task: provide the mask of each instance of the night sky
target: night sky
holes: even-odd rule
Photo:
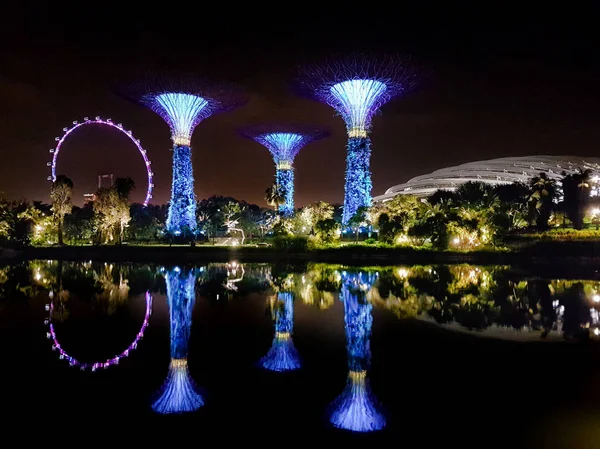
[[[346,136],[343,121],[326,105],[296,96],[289,85],[299,62],[317,60],[331,53],[353,51],[409,53],[433,74],[416,91],[383,107],[373,122],[373,195],[381,194],[391,186],[442,167],[486,158],[540,154],[600,156],[599,11],[590,9],[531,10],[489,5],[478,11],[468,8],[442,11],[425,3],[421,10],[393,5],[377,13],[354,8],[351,16],[334,17],[319,8],[286,2],[278,9],[241,11],[230,2],[219,12],[203,3],[196,9],[185,9],[182,2],[163,3],[160,10],[142,9],[128,11],[123,4],[77,3],[68,8],[20,1],[19,6],[3,5],[1,33],[0,84],[0,190],[12,199],[48,200],[49,150],[64,127],[86,116],[109,117],[131,129],[147,150],[155,173],[154,203],[168,202],[171,179],[171,144],[168,126],[159,116],[112,93],[109,84],[139,72],[160,69],[192,71],[242,85],[249,91],[250,101],[237,110],[209,117],[196,128],[192,141],[197,196],[227,195],[265,206],[264,191],[273,180],[274,167],[267,149],[238,135],[235,129],[248,123],[288,121],[310,123],[331,129],[331,137],[305,146],[296,159],[296,206],[319,200],[340,204],[343,200]],[[83,193],[95,191],[98,174],[132,177],[138,184],[132,200],[142,202],[147,184],[141,157],[126,137],[113,130],[88,126],[75,132],[62,148],[57,171],[74,179],[76,203],[81,203]]]

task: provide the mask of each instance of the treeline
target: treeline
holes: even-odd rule
[[[197,202],[197,233],[192,241],[231,245],[240,245],[270,241],[280,248],[303,250],[312,246],[334,246],[343,241],[360,241],[366,244],[421,247],[442,250],[450,248],[467,250],[502,245],[508,235],[532,231],[543,232],[556,227],[584,228],[591,225],[597,229],[600,222],[600,203],[592,195],[592,182],[589,171],[566,175],[557,183],[542,172],[527,184],[492,185],[479,182],[467,182],[453,191],[439,190],[426,199],[408,195],[399,195],[389,201],[358,210],[345,227],[341,223],[342,206],[317,202],[299,209],[290,217],[283,217],[273,209],[247,203],[230,197],[214,196]],[[72,206],[73,182],[65,176],[58,176],[51,189],[51,203],[0,200],[0,246],[109,244],[136,243],[179,243],[179,239],[168,234],[164,227],[169,205],[152,205],[130,204],[129,197],[136,184],[129,178],[117,178],[112,187],[99,189],[94,200],[82,207]],[[267,192],[267,201],[273,203]],[[180,242],[191,243],[188,238]]]

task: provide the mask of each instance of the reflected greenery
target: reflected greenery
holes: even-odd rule
[[[377,308],[387,309],[401,319],[419,320],[451,329],[505,338],[561,338],[579,340],[599,336],[600,280],[551,279],[520,272],[509,266],[478,266],[458,264],[372,267],[360,267],[357,271],[375,274],[376,281],[367,289],[365,298]],[[11,301],[23,301],[41,295],[52,295],[55,306],[55,321],[65,320],[69,315],[69,303],[75,300],[87,302],[94,310],[110,315],[126,303],[128,298],[147,291],[165,295],[164,271],[172,268],[152,264],[43,261],[38,260],[0,267],[0,309]],[[278,263],[272,264],[231,262],[227,263],[211,263],[196,267],[198,274],[195,286],[198,297],[220,305],[256,294],[269,298],[281,293],[290,293],[307,308],[327,309],[339,301],[343,276],[347,269],[343,266],[319,263],[299,264]]]

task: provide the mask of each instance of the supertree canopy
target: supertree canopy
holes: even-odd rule
[[[376,58],[360,54],[353,54],[316,65],[302,67],[300,74],[299,83],[303,92],[333,107],[345,120],[348,136],[345,192],[343,216],[342,220],[345,225],[361,206],[370,206],[372,185],[370,167],[371,144],[369,134],[373,115],[378,112],[380,107],[392,99],[413,89],[417,80],[417,72],[408,56],[387,56]]]
[[[162,414],[166,414],[192,412],[203,406],[204,401],[189,373],[187,361],[189,340],[192,323],[192,312],[195,301],[195,286],[197,274],[194,270],[184,270],[178,267],[174,267],[166,272],[167,299],[170,315],[170,347],[171,359],[168,376],[152,406],[153,411]]]
[[[296,370],[300,368],[300,360],[299,355],[292,341],[293,321],[293,294],[290,292],[279,292],[277,295],[277,300],[275,304],[275,336],[270,349],[266,355],[260,360],[260,366],[268,370],[280,372]]]
[[[310,142],[326,137],[328,132],[302,125],[291,125],[276,125],[248,127],[240,130],[241,134],[246,137],[253,139],[267,148],[271,154],[275,163],[276,173],[276,184],[284,192],[285,202],[279,206],[279,212],[286,216],[293,214],[294,210],[294,170],[293,163],[295,158],[301,149]]]
[[[372,306],[365,296],[376,279],[376,274],[363,272],[342,272],[342,292],[340,296],[344,304],[345,331],[346,335],[349,372],[345,389],[332,405],[330,416],[330,421],[335,427],[358,432],[369,432],[383,429],[387,423],[385,417],[379,409],[377,401],[371,391],[367,377],[367,371],[370,366],[370,340],[372,324]]]
[[[170,127],[173,144],[173,172],[171,197],[166,227],[168,232],[176,235],[194,233],[196,229],[196,203],[191,152],[191,137],[196,126],[204,119],[218,112],[232,109],[246,101],[237,86],[223,83],[217,84],[189,75],[168,75],[162,74],[149,77],[143,82],[133,83],[120,90],[127,97],[147,106],[163,118]]]

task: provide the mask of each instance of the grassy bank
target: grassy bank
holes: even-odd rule
[[[204,244],[193,247],[188,245],[149,245],[29,247],[17,252],[5,252],[4,258],[36,259],[88,260],[143,262],[168,262],[181,263],[187,261],[217,262],[235,259],[242,262],[305,261],[364,265],[369,264],[380,265],[406,263],[421,264],[444,263],[503,264],[521,265],[540,264],[577,264],[596,264],[600,266],[600,231],[580,231],[558,230],[540,234],[525,234],[512,237],[506,240],[504,248],[494,248],[476,251],[441,251],[403,246],[393,247],[379,244],[371,245],[362,243],[307,249],[306,245],[277,247],[271,246],[260,246],[229,247]]]
[[[277,250],[273,248],[199,246],[201,247],[179,246],[126,246],[122,247],[110,246],[66,246],[64,247],[30,247],[19,252],[16,258],[31,259],[92,260],[143,262],[164,262],[206,261],[216,262],[234,259],[243,262],[268,262],[282,260],[324,262],[349,264],[442,263],[512,264],[522,261],[524,254],[528,259],[538,256],[530,247],[527,252],[505,252],[485,251],[463,252],[419,250],[410,248],[383,248],[367,246],[347,246],[336,248],[318,249],[298,252]],[[561,254],[569,249],[561,247]],[[596,244],[600,250],[600,241]]]

